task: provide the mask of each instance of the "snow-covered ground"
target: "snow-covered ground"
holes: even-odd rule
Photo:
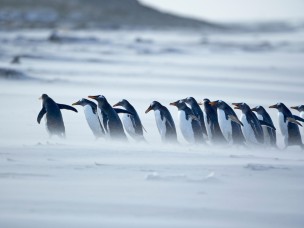
[[[211,100],[221,99],[227,102],[246,102],[251,106],[262,105],[267,107],[280,101],[289,106],[303,104],[304,68],[304,31],[284,33],[246,34],[202,34],[198,32],[106,31],[60,31],[49,41],[50,31],[33,31],[0,32],[0,68],[19,70],[29,77],[12,80],[0,79],[0,184],[0,227],[182,227],[300,227],[304,226],[304,152],[295,146],[283,151],[266,148],[250,149],[222,146],[189,146],[182,137],[177,124],[180,145],[170,146],[161,145],[153,113],[143,114],[153,100],[157,100],[168,107],[176,121],[177,109],[169,106],[170,102],[190,96],[200,100],[207,98]],[[41,107],[38,97],[45,92],[59,103],[70,104],[89,95],[104,94],[112,105],[124,98],[135,106],[147,131],[145,135],[148,143],[137,144],[131,141],[127,144],[110,143],[103,140],[96,141],[86,123],[82,108],[78,108],[79,113],[63,111],[67,134],[67,140],[49,139],[44,126],[37,124],[36,119]],[[20,64],[10,64],[11,58],[20,54]],[[277,112],[268,109],[277,127]],[[278,130],[278,144],[282,147],[282,136]]]

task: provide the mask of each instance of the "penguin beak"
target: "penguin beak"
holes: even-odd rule
[[[37,99],[42,100],[42,96],[41,96]]]
[[[77,102],[75,102],[72,104],[73,106],[78,105],[80,105],[78,100]]]
[[[146,114],[150,111],[152,110],[151,104],[145,112]]]
[[[174,102],[170,103],[170,105],[175,106],[177,106],[177,102]]]
[[[240,103],[233,103],[231,104],[235,106],[234,109],[242,109],[240,107]]]
[[[119,102],[115,104],[112,106],[115,107],[120,106],[120,102]]]
[[[298,107],[296,106],[292,106],[289,108],[293,109],[298,110]]]
[[[257,111],[257,109],[255,108],[250,109],[253,111]]]
[[[209,102],[210,105],[214,107],[216,106],[218,102],[216,101],[212,101],[214,102]]]
[[[198,102],[198,105],[203,105],[203,102]]]
[[[98,100],[96,99],[100,96],[96,95],[94,96],[89,96],[87,97],[93,99]]]
[[[274,105],[269,106],[269,108],[277,108],[277,105],[276,104]]]

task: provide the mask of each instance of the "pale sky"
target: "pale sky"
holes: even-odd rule
[[[188,16],[222,22],[239,21],[257,21],[255,20],[264,21],[274,20],[297,19],[304,19],[304,0],[139,0],[139,1],[156,7],[164,11],[177,13]]]

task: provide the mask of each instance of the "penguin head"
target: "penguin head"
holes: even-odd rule
[[[102,105],[107,103],[107,102],[106,98],[102,95],[96,95],[94,96],[88,96],[88,97],[97,101],[98,103],[98,104]]]
[[[224,109],[222,110],[226,109],[228,105],[223,101],[221,100],[217,100],[215,101],[209,102],[209,104],[213,107],[221,109]]]
[[[204,98],[203,101],[203,103],[208,103],[209,105],[210,101],[208,98]]]
[[[244,113],[245,113],[251,110],[249,106],[245,103],[233,103],[231,104],[235,106],[234,109],[239,109]]]
[[[72,104],[73,106],[78,105],[83,106],[87,105],[89,101],[86,99],[83,98],[79,100],[80,101],[75,102]]]
[[[122,100],[113,105],[113,107],[120,106],[124,107],[125,109],[126,107],[129,103],[127,100],[123,99]]]
[[[304,105],[300,105],[298,106],[292,106],[291,108],[296,110],[300,112],[304,111]]]
[[[153,111],[158,110],[163,106],[158,102],[156,101],[153,101],[145,112],[146,113],[147,113],[152,110],[155,110]]]
[[[48,99],[50,97],[46,94],[42,94],[42,96],[38,98],[41,100],[44,101]]]
[[[200,105],[210,105],[211,102],[210,101],[208,98],[204,98],[203,101],[198,103]],[[214,105],[213,104],[213,106],[214,106]]]
[[[284,104],[279,102],[280,103],[278,103],[274,105],[269,106],[269,108],[274,108],[278,110],[280,112],[284,112],[285,108],[286,110],[287,108]]]
[[[265,110],[263,106],[257,106],[253,108],[250,110],[257,112],[257,113],[262,115],[266,110]]]
[[[147,113],[152,110],[155,110],[153,111],[161,109],[162,105],[158,102],[157,101],[153,101],[145,112],[146,113]]]
[[[177,110],[182,110],[186,108],[187,107],[186,103],[181,100],[180,100],[170,103],[170,105],[175,106],[179,109]]]
[[[191,106],[193,105],[191,104],[193,104],[197,101],[192,97],[188,97],[186,98],[179,101],[181,101],[186,103]]]

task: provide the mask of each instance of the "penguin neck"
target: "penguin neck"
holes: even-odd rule
[[[105,101],[102,103],[98,103],[98,107],[102,110],[108,110],[109,108],[110,107],[111,107],[109,103]]]

